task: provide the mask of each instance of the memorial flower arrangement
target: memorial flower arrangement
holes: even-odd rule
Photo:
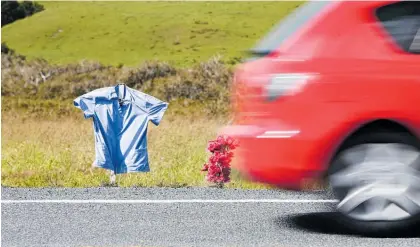
[[[207,172],[206,179],[207,181],[215,184],[219,187],[223,187],[224,184],[230,182],[231,164],[232,159],[234,155],[233,150],[238,146],[238,142],[229,136],[218,136],[216,140],[208,141],[207,149],[211,154],[207,162],[203,165],[202,171]]]

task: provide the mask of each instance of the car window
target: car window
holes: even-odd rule
[[[376,16],[384,28],[392,38],[398,46],[402,48],[405,52],[420,54],[420,2],[412,1],[403,1],[401,2],[395,3],[380,7],[376,11]]]
[[[254,55],[258,55],[263,56],[269,54],[280,46],[280,44],[288,38],[307,22],[321,12],[330,2],[328,1],[311,1],[302,5],[284,19],[267,34],[251,51]]]

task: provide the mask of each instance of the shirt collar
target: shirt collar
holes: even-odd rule
[[[118,85],[110,87],[108,94],[108,99],[112,100],[113,99],[118,99],[118,95],[117,90]]]
[[[118,99],[118,88],[119,84],[118,84],[115,86],[110,87],[110,89],[108,93],[108,98],[109,100]],[[130,89],[127,85],[125,85],[125,89],[126,89],[125,95],[123,95],[121,96],[124,96],[124,100],[131,98]],[[120,92],[122,93],[124,94],[124,92]]]
[[[117,93],[116,92],[114,87],[111,87],[108,94],[108,99],[110,100],[117,99],[118,97]]]

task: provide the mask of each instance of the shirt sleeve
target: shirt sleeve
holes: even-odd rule
[[[146,108],[148,115],[149,119],[154,125],[158,126],[160,123],[162,119],[164,114],[168,107],[168,103],[160,100],[156,98],[149,95],[147,95],[146,98]]]
[[[80,96],[73,101],[75,107],[82,110],[86,119],[92,117],[94,114],[95,100],[93,97],[86,94],[81,96]]]

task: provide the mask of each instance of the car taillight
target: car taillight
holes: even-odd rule
[[[265,87],[264,93],[265,98],[269,101],[273,101],[282,96],[288,95],[292,95],[298,93],[304,87],[308,80],[315,76],[313,74],[299,73],[295,73],[291,74],[275,74],[270,77],[269,82]]]

